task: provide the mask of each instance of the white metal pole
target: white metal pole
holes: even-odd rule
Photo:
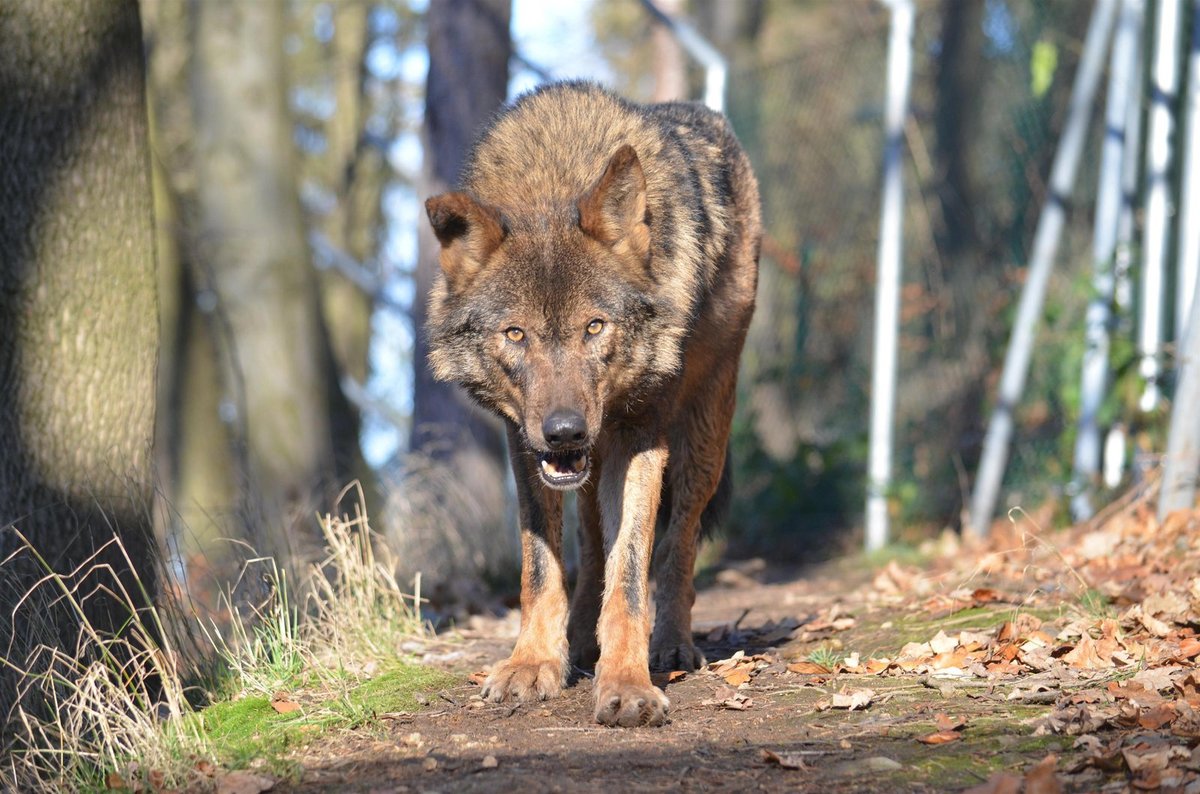
[[[1136,59],[1125,123],[1126,145],[1123,152],[1121,205],[1118,222],[1114,269],[1114,301],[1119,323],[1124,327],[1131,317],[1133,307],[1134,293],[1132,275],[1138,201],[1142,160],[1140,148],[1143,128],[1144,64],[1144,39],[1139,35],[1139,51]],[[1145,12],[1143,1],[1137,0],[1142,7],[1141,24],[1144,33]]]
[[[1171,415],[1167,450],[1164,462],[1163,480],[1158,509],[1158,517],[1161,522],[1173,511],[1193,508],[1196,500],[1197,480],[1200,469],[1200,289],[1193,296],[1190,321],[1186,324],[1185,338],[1180,351],[1178,366],[1179,376]]]
[[[1189,46],[1187,90],[1185,109],[1185,136],[1183,140],[1183,175],[1178,230],[1179,241],[1176,268],[1175,338],[1181,345],[1185,338],[1185,333],[1200,266],[1200,0],[1192,0],[1192,21]]]
[[[1139,372],[1145,381],[1139,407],[1144,412],[1153,411],[1158,405],[1161,395],[1163,324],[1166,265],[1170,236],[1170,180],[1173,154],[1174,108],[1179,82],[1178,54],[1181,0],[1158,0],[1151,79],[1151,100],[1147,138],[1145,176],[1145,226],[1143,231],[1140,315],[1138,340]]]
[[[1121,204],[1122,160],[1128,145],[1126,130],[1128,111],[1142,28],[1143,0],[1122,0],[1120,13],[1113,39],[1098,190],[1093,229],[1093,294],[1086,313],[1085,348],[1082,367],[1081,401],[1074,455],[1071,510],[1076,521],[1092,516],[1092,489],[1099,475],[1101,459],[1101,433],[1097,419],[1108,382],[1113,269]]]
[[[871,405],[865,545],[868,551],[878,549],[886,544],[889,535],[887,500],[891,479],[894,437],[900,289],[902,274],[904,130],[908,109],[915,10],[913,0],[890,0],[891,24],[888,48],[887,102],[885,119],[884,168],[876,293]]]
[[[984,537],[989,529],[999,495],[1013,430],[1013,413],[1023,391],[1028,372],[1036,329],[1065,220],[1065,203],[1073,188],[1078,164],[1083,148],[1088,121],[1103,68],[1105,54],[1115,15],[1116,0],[1096,0],[1070,99],[1068,114],[1051,170],[1048,194],[1036,229],[1028,270],[1003,368],[996,404],[989,421],[972,499],[969,531],[977,537]]]

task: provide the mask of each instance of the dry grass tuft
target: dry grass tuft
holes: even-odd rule
[[[9,750],[0,770],[0,789],[70,791],[116,788],[180,788],[207,782],[219,758],[212,739],[186,696],[196,668],[185,666],[168,629],[147,592],[130,592],[108,564],[98,562],[102,553],[116,547],[130,572],[134,567],[116,537],[69,574],[55,573],[26,539],[18,534],[21,554],[31,556],[44,570],[44,575],[16,600],[12,613],[44,600],[75,612],[81,626],[75,647],[68,651],[61,642],[44,642],[22,659],[5,658],[0,647],[0,665],[17,674],[21,688],[11,714],[0,714]],[[406,595],[395,577],[396,557],[369,526],[360,494],[353,516],[318,518],[326,546],[322,559],[311,567],[300,591],[306,594],[297,608],[284,571],[271,557],[250,560],[224,598],[231,620],[223,630],[212,620],[198,627],[222,667],[225,691],[234,698],[250,693],[270,696],[281,689],[316,689],[324,696],[342,697],[372,672],[402,657],[404,649],[427,634],[420,617],[420,595]],[[130,621],[114,636],[95,629],[82,606],[97,590],[129,611]],[[241,604],[231,595],[252,570],[268,583],[268,595],[257,604]]]

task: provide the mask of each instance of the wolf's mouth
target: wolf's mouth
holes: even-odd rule
[[[585,449],[541,453],[540,458],[540,474],[545,484],[553,488],[566,490],[578,487],[586,480],[590,469],[590,459]]]

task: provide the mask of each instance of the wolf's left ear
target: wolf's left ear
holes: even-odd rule
[[[578,201],[580,227],[591,237],[620,251],[627,251],[646,264],[649,258],[649,228],[646,222],[646,181],[640,161],[633,147],[626,143],[616,150],[599,179]]]
[[[434,232],[441,245],[440,263],[451,292],[457,292],[464,288],[483,267],[489,257],[503,241],[506,233],[499,212],[494,208],[477,201],[465,193],[451,192],[428,198],[424,205]]]

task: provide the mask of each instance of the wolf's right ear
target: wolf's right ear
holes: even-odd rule
[[[428,198],[425,203],[426,212],[434,232],[441,245],[440,263],[451,292],[457,292],[466,287],[483,266],[488,258],[503,241],[506,233],[503,222],[497,210],[479,202],[463,192],[451,192]]]
[[[580,227],[586,234],[620,252],[631,254],[645,265],[649,262],[650,233],[646,220],[646,180],[638,155],[632,146],[624,144],[615,151],[599,179],[578,201]]]

